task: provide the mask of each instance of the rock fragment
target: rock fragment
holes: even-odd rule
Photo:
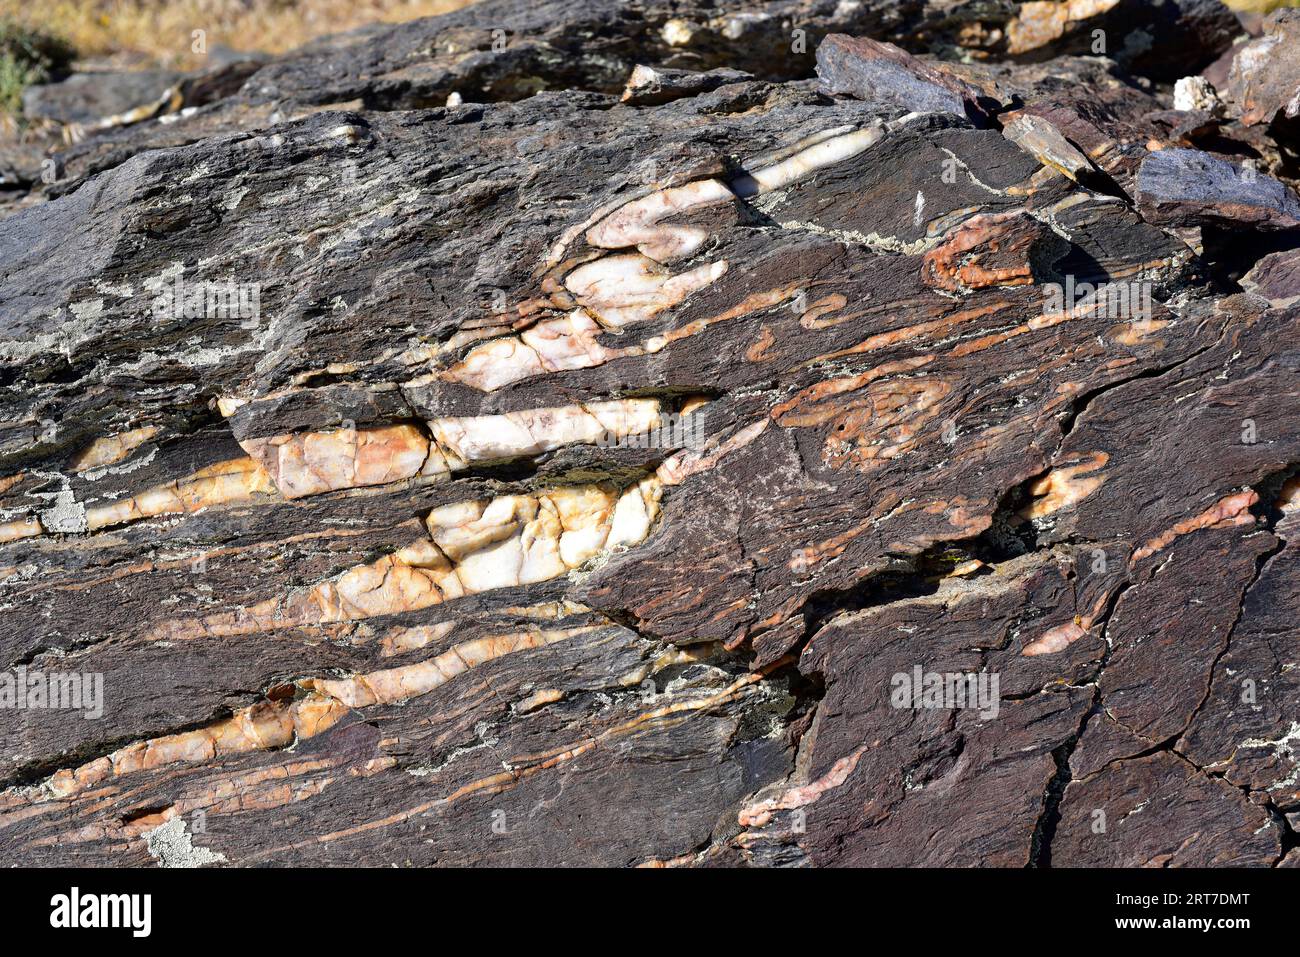
[[[1246,163],[1238,164],[1192,149],[1167,149],[1152,153],[1141,163],[1137,183],[1137,200],[1150,217],[1165,225],[1186,226],[1213,224],[1241,226],[1264,230],[1291,229],[1300,226],[1300,199],[1290,187]]]
[[[1204,112],[1214,117],[1223,116],[1225,109],[1214,88],[1207,80],[1199,76],[1191,76],[1179,79],[1174,86],[1174,109],[1179,111]]]
[[[1003,123],[1003,135],[1040,160],[1043,164],[1061,172],[1077,182],[1095,170],[1087,157],[1068,141],[1054,125],[1045,118],[1021,112]]]
[[[822,88],[835,95],[849,95],[877,106],[904,112],[945,112],[972,118],[983,118],[979,92],[958,78],[945,72],[941,67],[927,63],[893,45],[866,38],[832,34],[817,47],[817,72]]]
[[[1291,306],[1300,301],[1300,250],[1290,250],[1270,254],[1259,260],[1241,280],[1242,287],[1267,299],[1275,306],[1281,308]]]
[[[711,91],[729,83],[736,83],[752,78],[750,74],[740,71],[721,68],[703,72],[638,65],[633,69],[621,98],[624,103],[635,106],[657,105],[677,99]]]
[[[1236,50],[1229,73],[1225,94],[1244,125],[1269,125],[1278,119],[1297,120],[1300,116],[1300,10],[1278,10],[1265,18],[1263,35],[1242,45]]]

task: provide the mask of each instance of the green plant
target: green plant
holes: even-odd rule
[[[0,112],[15,114],[20,111],[22,91],[26,86],[44,81],[70,63],[75,54],[74,50],[57,37],[24,27],[10,20],[0,20]]]

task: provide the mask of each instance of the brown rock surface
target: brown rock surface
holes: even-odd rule
[[[1170,119],[1167,80],[1208,65],[1233,36],[1218,3],[1086,3],[494,2],[451,15],[325,41],[252,70],[236,90],[205,87],[204,102],[105,127],[59,152],[56,183],[26,183],[0,234],[0,863],[153,866],[160,827],[189,835],[193,864],[1294,866],[1300,815],[1297,555],[1300,371],[1296,198],[1272,127],[1251,134],[1271,152],[1250,181],[1221,176],[1241,119]],[[1086,36],[1122,28],[1169,41],[1092,58]]]

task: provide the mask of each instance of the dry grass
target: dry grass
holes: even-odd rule
[[[65,39],[85,58],[109,58],[126,66],[192,69],[204,65],[204,56],[193,51],[192,31],[203,30],[208,47],[218,44],[237,50],[276,53],[289,51],[316,37],[376,22],[399,22],[452,11],[468,5],[473,0],[0,0],[0,18]]]
[[[1234,10],[1258,13],[1266,13],[1282,7],[1293,7],[1300,6],[1300,0],[1224,0],[1225,4]]]
[[[219,44],[234,50],[284,53],[316,37],[376,22],[399,22],[447,12],[469,5],[475,0],[0,0],[0,23],[5,21],[68,41],[83,59],[110,60],[122,68],[156,67],[190,69],[202,66],[206,58],[193,50],[193,31],[203,30],[208,47]],[[1224,0],[1233,9],[1264,12],[1283,6],[1300,6],[1300,0]]]

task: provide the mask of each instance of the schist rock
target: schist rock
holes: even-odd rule
[[[1137,200],[1152,221],[1170,225],[1224,224],[1265,229],[1292,229],[1300,226],[1300,200],[1294,191],[1274,178],[1258,171],[1249,161],[1236,164],[1198,150],[1184,149],[1166,149],[1151,153],[1142,161],[1137,180]]]
[[[322,40],[263,65],[236,64],[180,79],[151,109],[54,150],[56,183],[6,173],[0,254],[0,864],[25,865],[1197,866],[1295,866],[1300,805],[1297,546],[1300,540],[1300,208],[1274,127],[1252,130],[1262,168],[1248,176],[1208,126],[1170,118],[1175,40],[1191,73],[1221,54],[1236,32],[1218,3],[509,2],[494,0],[454,14]],[[1080,31],[1123,23],[1153,32],[1113,59],[1087,55]]]
[[[639,66],[633,69],[621,98],[622,102],[634,105],[657,105],[679,98],[709,92],[725,85],[752,79],[751,75],[740,71],[725,69],[717,69],[704,72]]]
[[[1243,288],[1259,295],[1278,305],[1287,305],[1300,300],[1300,250],[1290,250],[1283,252],[1271,253],[1258,261],[1242,280]]]
[[[115,114],[122,113],[157,98],[182,75],[171,71],[140,71],[136,72],[74,74],[62,82],[33,85],[24,90],[22,98],[23,112],[27,117],[52,120],[61,123],[87,123]]]
[[[1076,181],[1091,174],[1095,170],[1089,159],[1063,135],[1061,131],[1047,119],[1031,114],[1023,113],[1004,118],[1002,127],[1004,135],[1046,165],[1059,171]]]
[[[1269,124],[1280,119],[1293,121],[1300,118],[1300,10],[1278,10],[1265,19],[1262,36],[1248,41],[1236,49],[1231,65],[1225,93],[1246,125]]]
[[[983,112],[978,104],[979,93],[960,79],[924,62],[893,45],[863,38],[831,34],[817,48],[817,72],[822,89],[832,94],[849,95],[881,108],[893,108],[903,112],[945,112],[964,117],[979,118]]]

